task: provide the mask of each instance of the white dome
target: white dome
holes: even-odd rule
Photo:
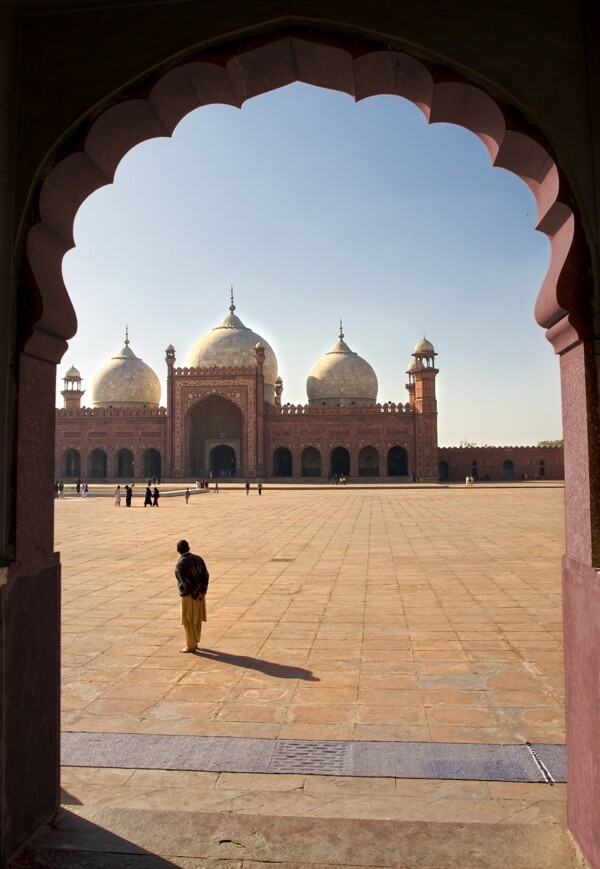
[[[370,364],[349,348],[343,340],[344,336],[340,325],[339,341],[310,371],[307,381],[307,392],[309,404],[376,404],[378,385],[376,374]]]
[[[416,353],[433,353],[434,349],[433,345],[424,337],[418,341],[413,352]]]
[[[75,366],[71,366],[64,376],[64,379],[69,378],[77,379],[81,379],[81,375],[79,371]]]
[[[91,392],[93,407],[159,407],[162,388],[156,373],[133,352],[129,346],[129,340],[126,335],[124,347],[97,372],[92,383]]]
[[[200,339],[193,347],[188,357],[187,366],[191,368],[206,367],[221,367],[256,366],[255,350],[258,344],[265,350],[263,369],[265,388],[265,401],[274,404],[275,383],[278,375],[278,366],[275,353],[266,340],[244,325],[234,313],[235,307],[232,296],[229,315],[217,326]]]

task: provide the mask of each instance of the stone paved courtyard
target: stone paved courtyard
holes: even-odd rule
[[[130,508],[115,508],[109,497],[57,501],[56,545],[63,559],[63,729],[315,739],[396,740],[500,743],[564,741],[560,561],[564,549],[562,488],[388,488],[332,487],[265,490],[262,495],[222,487],[220,495],[196,493],[186,507],[183,497],[162,497],[159,508],[144,508],[138,496]],[[173,569],[176,539],[186,537],[207,562],[212,576],[200,655],[178,655],[183,640]]]
[[[56,544],[63,562],[63,730],[103,734],[162,734],[302,740],[394,741],[490,745],[564,742],[561,589],[561,557],[564,551],[563,492],[561,485],[413,486],[266,486],[261,496],[231,483],[218,494],[195,492],[186,507],[181,489],[170,497],[165,484],[159,508],[144,508],[138,493],[130,510],[94,489],[88,500],[68,496],[56,503]],[[214,832],[194,839],[195,861],[168,863],[179,866],[239,865],[226,847],[232,823],[246,850],[239,866],[264,866],[252,846],[257,829],[269,843],[268,859],[290,866],[371,865],[365,843],[373,836],[391,836],[388,852],[377,865],[398,866],[401,829],[384,827],[388,822],[421,824],[419,835],[440,845],[409,849],[403,866],[444,866],[448,823],[460,841],[461,867],[571,866],[565,830],[565,786],[507,781],[462,781],[295,774],[259,774],[160,769],[95,768],[86,765],[63,767],[63,802],[73,823],[93,823],[172,858],[173,841],[150,845],[136,827],[148,813],[160,813],[146,822],[152,830],[174,806]],[[183,639],[174,575],[175,543],[182,536],[206,559],[211,574],[207,621],[198,655],[179,654]],[[302,859],[290,857],[289,838],[278,839],[277,818],[296,819],[297,835],[312,843]],[[336,831],[341,836],[348,818],[356,823],[356,861],[325,844]]]

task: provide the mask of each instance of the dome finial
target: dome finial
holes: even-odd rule
[[[125,335],[125,339],[124,344],[125,342],[125,346],[128,346],[130,342],[128,336],[128,326],[126,323]]]
[[[236,308],[236,307],[234,303],[234,298],[233,287],[231,284],[231,299],[229,309],[232,315]]]
[[[340,318],[340,324],[339,339],[342,340],[343,340],[344,336],[342,322],[342,318]]]

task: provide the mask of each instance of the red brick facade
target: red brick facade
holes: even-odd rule
[[[260,347],[254,366],[197,368],[176,368],[173,348],[167,352],[167,408],[75,408],[57,410],[55,472],[57,479],[144,479],[155,476],[171,479],[199,479],[214,473],[250,477],[326,478],[335,474],[374,479],[384,478],[458,481],[472,475],[477,479],[563,479],[563,448],[521,447],[447,448],[437,447],[437,410],[433,356],[410,369],[407,404],[282,405],[265,403]],[[213,459],[219,448],[229,451],[231,468],[220,467]]]
[[[458,481],[464,480],[466,476],[472,476],[477,480],[506,480],[539,479],[560,480],[564,479],[564,462],[562,446],[549,447],[517,446],[513,447],[465,447],[439,448],[438,452],[440,480]]]
[[[55,473],[57,478],[109,479],[143,479],[153,475],[176,479],[194,479],[225,470],[214,466],[213,457],[220,446],[231,452],[234,474],[252,477],[327,477],[336,473],[352,477],[437,479],[437,413],[433,356],[425,368],[412,370],[408,404],[286,405],[265,403],[261,348],[257,347],[255,366],[196,368],[176,368],[173,348],[167,350],[167,408],[150,409],[106,408],[61,409],[56,412],[56,446]]]

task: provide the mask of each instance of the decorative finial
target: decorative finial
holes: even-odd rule
[[[232,314],[235,311],[236,307],[234,303],[234,298],[233,287],[231,284],[231,300],[230,304],[229,309]]]
[[[342,319],[340,317],[340,324],[339,339],[342,340],[343,340],[344,336],[342,323]]]
[[[125,346],[128,346],[130,342],[128,336],[128,326],[126,323],[125,338]]]

